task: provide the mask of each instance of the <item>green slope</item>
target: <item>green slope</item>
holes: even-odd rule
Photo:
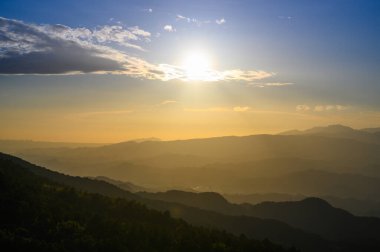
[[[162,213],[149,209],[134,201],[130,201],[120,198],[111,198],[99,195],[81,192],[36,175],[32,173],[15,161],[8,159],[0,159],[0,246],[7,251],[125,251],[203,251],[285,251],[284,249],[267,241],[262,242],[248,239],[243,236],[236,236],[220,231],[190,226],[186,222],[171,218],[168,213]]]

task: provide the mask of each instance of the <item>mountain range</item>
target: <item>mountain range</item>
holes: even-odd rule
[[[267,240],[261,241],[250,239],[242,235],[237,236],[225,231],[190,225],[184,221],[170,217],[170,213],[150,209],[135,200],[127,199],[131,194],[107,183],[97,180],[90,181],[85,178],[72,177],[52,172],[25,162],[16,158],[0,154],[0,243],[3,250],[10,251],[37,251],[41,252],[76,251],[187,251],[254,251],[265,252],[298,251],[294,248],[286,249]],[[114,196],[108,197],[102,195],[101,191]],[[99,193],[88,193],[95,190]]]
[[[100,194],[114,198],[122,198],[129,201],[139,202],[149,207],[163,212],[168,211],[172,217],[182,219],[194,225],[226,230],[237,235],[243,234],[248,237],[260,240],[267,239],[288,247],[295,246],[303,251],[373,251],[380,248],[379,233],[380,223],[378,218],[357,217],[341,209],[337,209],[321,199],[309,198],[301,201],[277,203],[271,202],[254,205],[244,204],[238,205],[229,203],[221,195],[214,193],[195,193],[176,191],[171,191],[164,193],[131,193],[109,183],[95,179],[68,176],[32,164],[12,156],[0,154],[1,171],[11,173],[13,180],[17,181],[19,177],[28,180],[19,182],[25,183],[36,180],[24,174],[12,173],[15,170],[22,173],[29,172],[40,178],[47,179],[52,182],[45,182],[44,187],[51,188],[50,183],[56,183],[74,188],[83,192]],[[75,201],[68,204],[77,204]]]

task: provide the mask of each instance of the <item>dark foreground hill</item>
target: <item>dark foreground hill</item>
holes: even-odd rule
[[[167,211],[175,218],[183,219],[192,224],[209,228],[215,228],[229,231],[237,235],[243,234],[250,238],[263,240],[268,239],[289,247],[295,245],[303,249],[303,251],[319,251],[330,247],[330,243],[325,241],[318,236],[313,234],[309,234],[301,230],[293,228],[286,224],[278,221],[261,219],[252,217],[229,216],[214,212],[199,209],[176,203],[142,198],[137,195],[132,194],[104,181],[93,180],[86,178],[68,176],[57,172],[51,171],[42,167],[36,166],[18,158],[7,155],[0,154],[0,162],[9,162],[35,174],[60,184],[64,184],[82,191],[97,193],[112,197],[121,197],[125,199],[137,201],[149,207],[163,212]]]
[[[139,203],[121,198],[111,198],[95,194],[84,193],[34,174],[10,159],[0,159],[0,246],[7,251],[71,251],[142,251],[239,251],[287,251],[284,249],[268,241],[257,241],[241,236],[235,236],[226,232],[191,226],[183,221],[171,218],[169,214],[148,209]]]
[[[265,202],[254,205],[248,204],[231,204],[219,194],[215,193],[198,193],[178,191],[173,190],[162,193],[152,193],[142,192],[137,194],[141,196],[152,199],[156,199],[169,202],[175,202],[194,207],[230,215],[243,215],[257,217],[265,219],[272,219],[280,221],[309,232],[317,234],[329,240],[341,241],[342,240],[359,241],[376,240],[380,243],[380,219],[371,217],[357,217],[342,209],[332,207],[328,202],[318,198],[308,198],[299,201],[279,202]]]
[[[177,240],[176,234],[169,233],[168,229],[177,228],[178,221],[167,229],[165,225],[170,225],[160,218],[168,218],[167,222],[174,221],[169,216],[182,219],[194,225],[206,227],[198,230],[207,230],[211,228],[229,231],[239,236],[263,240],[267,239],[289,247],[293,245],[303,251],[376,251],[380,249],[379,243],[375,240],[330,241],[323,239],[319,236],[290,226],[290,225],[280,221],[247,216],[233,216],[171,202],[142,198],[138,195],[132,194],[105,182],[101,181],[68,176],[36,166],[14,157],[0,154],[0,169],[8,172],[2,175],[1,182],[14,181],[7,190],[2,190],[2,207],[4,223],[10,224],[2,234],[5,240],[10,243],[16,239],[21,239],[18,244],[31,239],[38,239],[37,244],[53,242],[57,239],[63,239],[60,235],[54,236],[59,222],[73,219],[79,223],[73,230],[69,223],[69,231],[64,231],[69,236],[68,240],[72,240],[72,232],[79,233],[81,240],[82,230],[88,239],[96,239],[104,233],[106,242],[113,241],[115,233],[119,240],[114,243],[123,246],[122,238],[125,234],[119,234],[122,230],[127,229],[130,221],[138,226],[141,224],[144,228],[137,227],[142,233],[142,237],[134,236],[150,243],[150,239],[154,240],[154,246],[158,243],[164,246],[169,246],[171,239]],[[100,220],[103,224],[98,231],[86,231],[93,220],[86,217],[95,216],[101,216]],[[157,222],[165,226],[163,228],[155,226],[156,221],[153,217],[145,219],[145,211],[148,216],[148,209],[142,207],[141,203],[151,208],[157,209],[166,214],[161,215],[154,211],[150,213],[157,217]],[[223,249],[217,251],[273,251],[269,250],[251,249],[236,249],[232,242],[221,246],[230,246],[231,250]],[[134,206],[141,215],[130,215],[128,207],[122,204]],[[199,245],[189,250],[164,249],[159,251],[197,251]],[[83,193],[83,191],[99,193],[113,197],[108,198],[97,195]],[[200,234],[196,237],[207,243],[209,239]],[[239,248],[240,238],[230,236],[238,244],[236,248]],[[182,239],[178,238],[180,243],[184,239],[191,240],[189,236],[183,237],[179,228]],[[75,191],[63,185],[69,185],[82,191]],[[164,245],[155,239],[164,239]],[[53,228],[53,230],[45,233],[46,228]],[[0,185],[7,189],[7,183]],[[148,247],[140,251],[150,251]],[[13,213],[22,214],[15,217]],[[18,228],[23,222],[27,224]],[[29,213],[29,205],[33,207]],[[265,247],[266,243],[258,243]],[[215,251],[211,249],[199,251]],[[77,251],[71,247],[70,251]],[[129,230],[126,235],[131,235]],[[153,225],[151,231],[149,225]],[[79,251],[85,251],[82,247]],[[122,207],[117,206],[120,202]],[[151,238],[157,236],[161,238]],[[4,196],[3,192],[7,192]],[[281,249],[273,245],[277,249]]]

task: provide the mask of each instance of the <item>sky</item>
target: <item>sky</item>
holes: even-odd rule
[[[0,139],[23,139],[45,141],[86,142],[117,142],[140,138],[182,139],[231,135],[271,134],[292,129],[301,129],[332,124],[344,124],[355,128],[380,127],[380,0],[314,0],[211,0],[185,1],[181,0],[119,1],[93,1],[1,0],[0,8]]]

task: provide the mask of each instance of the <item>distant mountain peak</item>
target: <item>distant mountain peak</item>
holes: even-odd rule
[[[132,142],[140,143],[144,142],[153,141],[162,141],[160,138],[152,137],[148,138],[142,138],[129,140]]]
[[[304,130],[291,130],[280,133],[280,135],[302,135],[307,134],[326,133],[351,133],[356,131],[358,131],[348,126],[343,125],[339,124],[331,124],[333,125],[323,126],[314,127]]]
[[[304,204],[305,204],[309,206],[318,207],[332,207],[328,202],[320,198],[314,197],[309,197],[304,199],[298,202]]]
[[[188,192],[177,190],[170,190],[166,192],[166,194],[171,195],[175,195],[185,197],[190,197],[196,199],[208,201],[210,201],[222,203],[226,203],[228,202],[223,196],[218,193],[214,192],[199,192],[201,193]]]
[[[329,125],[325,127],[316,127],[303,131],[306,132],[327,132],[325,131],[337,133],[344,132],[351,132],[356,131],[352,128],[344,125],[339,124],[335,124],[333,125]]]
[[[334,124],[332,125],[317,127],[315,127],[302,131],[303,134],[323,133],[332,133],[336,134],[347,133],[351,133],[356,131],[358,131],[348,126],[343,125],[339,124]]]
[[[360,129],[362,130],[354,129],[345,125],[337,124],[332,125],[315,127],[308,129],[300,131],[301,130],[292,130],[283,132],[278,135],[309,135],[316,136],[331,137],[340,138],[351,139],[363,142],[374,143],[380,143],[380,128]]]

